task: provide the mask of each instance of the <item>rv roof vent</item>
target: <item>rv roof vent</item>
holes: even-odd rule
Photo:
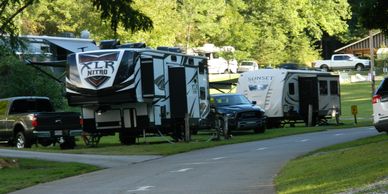
[[[170,52],[182,53],[182,52],[181,48],[177,47],[170,47],[164,46],[160,46],[156,48],[158,49],[157,50],[169,51]]]
[[[100,43],[99,47],[101,48],[99,49],[116,49],[119,44],[120,44],[119,40],[102,40]]]
[[[117,48],[146,48],[146,44],[141,42],[139,43],[129,43],[117,46]]]

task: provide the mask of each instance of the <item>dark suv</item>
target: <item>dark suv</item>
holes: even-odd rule
[[[214,94],[216,95],[211,95],[211,99],[210,99],[212,114],[215,114],[214,118],[222,120],[226,115],[228,119],[228,127],[231,131],[236,130],[240,130],[253,129],[255,133],[261,133],[265,132],[266,127],[266,118],[264,110],[258,106],[257,106],[255,102],[251,103],[246,97],[240,94]],[[222,121],[219,122],[223,123]]]
[[[377,89],[374,95],[372,100],[373,110],[373,123],[376,129],[380,132],[384,132],[384,131],[388,133],[388,78],[385,78],[381,83]]]

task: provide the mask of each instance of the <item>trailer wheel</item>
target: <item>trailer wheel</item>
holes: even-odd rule
[[[131,145],[136,143],[136,136],[125,135],[121,133],[120,132],[119,137],[121,144],[126,145]]]

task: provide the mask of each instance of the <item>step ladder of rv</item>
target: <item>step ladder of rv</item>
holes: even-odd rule
[[[269,109],[270,102],[271,96],[272,98],[273,89],[271,88],[269,88],[267,94],[266,99],[265,97],[264,109],[267,110]]]

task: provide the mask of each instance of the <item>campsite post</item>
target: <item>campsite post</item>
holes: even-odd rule
[[[357,116],[356,116],[358,112],[357,107],[357,105],[352,105],[351,107],[351,111],[354,116],[354,123],[356,126],[357,122]]]

